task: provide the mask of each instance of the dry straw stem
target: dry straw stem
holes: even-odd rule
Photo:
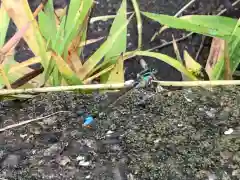
[[[108,89],[120,89],[127,88],[133,86],[133,82],[130,82],[126,81],[125,83],[107,84],[93,84],[85,85],[67,86],[48,87],[41,88],[37,88],[21,89],[14,89],[8,90],[4,89],[0,90],[0,95],[7,95],[26,94],[37,93],[56,92],[66,91],[83,90],[89,90]]]
[[[28,124],[32,122],[43,120],[43,119],[48,118],[57,114],[62,113],[68,113],[72,111],[59,111],[54,113],[53,113],[46,116],[33,119],[26,120],[15,124],[10,125],[0,129],[0,133],[1,132],[14,128],[24,125]]]
[[[160,81],[154,80],[151,82],[156,83],[161,86],[169,86],[186,87],[193,87],[198,86],[202,87],[207,86],[225,86],[236,85],[240,85],[240,80],[221,80],[205,81]]]

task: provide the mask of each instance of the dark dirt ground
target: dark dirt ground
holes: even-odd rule
[[[36,179],[53,180],[87,179],[106,180],[140,180],[145,179],[168,180],[235,180],[240,179],[240,110],[239,86],[238,88],[214,89],[213,93],[202,89],[188,89],[172,92],[167,91],[159,94],[144,90],[136,90],[116,103],[114,107],[107,110],[106,103],[108,98],[106,94],[100,96],[95,94],[86,96],[68,93],[45,94],[21,103],[1,102],[0,118],[0,126],[4,127],[10,124],[25,120],[45,116],[61,110],[72,112],[59,114],[15,129],[5,131],[0,134],[0,178],[11,180],[32,180]],[[83,128],[81,119],[75,113],[80,110],[95,115],[93,129]],[[228,134],[232,128],[233,132]]]
[[[160,25],[156,22],[150,20],[143,17],[143,49],[148,49],[172,40],[172,33],[176,39],[187,34],[187,32],[176,30],[168,30],[160,36],[154,41],[150,42],[152,35],[159,30]],[[164,0],[138,0],[141,11],[145,11],[173,15],[181,9],[185,4],[189,2],[188,0],[172,0],[168,1]],[[223,2],[228,0],[198,0],[182,14],[184,15],[189,14],[216,14],[224,8]],[[155,59],[144,57],[149,66],[158,70],[157,77],[158,79],[167,80],[181,80],[181,74],[170,66],[165,63]],[[98,2],[93,10],[92,17],[97,16],[115,14],[120,6],[121,1],[117,0],[96,0]],[[183,52],[184,49],[188,51],[193,57],[195,57],[199,49],[202,39],[200,35],[194,35],[179,43],[178,44],[180,52]],[[104,21],[100,21],[90,25],[88,35],[89,39],[96,38],[108,35],[112,20]],[[126,61],[125,65],[126,71],[125,75],[127,79],[135,78],[137,73],[142,70],[139,63],[139,58],[133,58]],[[128,27],[129,32],[128,41],[128,50],[134,50],[137,46],[137,36],[136,21],[134,18]],[[22,42],[18,47],[15,57],[19,61],[25,60],[31,57],[32,55],[31,51]],[[204,44],[203,49],[198,59],[201,64],[205,65],[211,43],[211,39],[207,38]],[[84,50],[84,57],[86,58],[96,50],[102,42],[90,45]],[[164,53],[172,57],[176,57],[173,48],[170,44],[168,47],[155,50],[158,52]],[[60,8],[65,6],[69,0],[54,0],[55,8]],[[37,7],[41,0],[28,0],[32,10],[33,10]],[[240,5],[238,5],[233,13],[228,13],[224,15],[233,17],[240,14],[238,8],[239,10]],[[8,37],[10,37],[15,30],[13,23],[9,30]],[[128,7],[129,11],[133,11],[131,1],[128,1]]]

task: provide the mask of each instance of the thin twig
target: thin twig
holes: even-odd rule
[[[206,36],[202,36],[202,38],[200,46],[197,53],[195,57],[196,62],[197,61],[200,54],[203,48],[204,43],[206,38]]]
[[[175,14],[174,16],[177,17],[190,6],[197,0],[192,0],[188,3]]]
[[[217,15],[221,15],[225,13],[227,10],[226,8],[224,9],[217,14]],[[240,1],[240,0],[237,0],[233,3],[232,4],[233,7],[237,5]]]
[[[39,121],[44,119],[55,115],[61,113],[69,113],[72,111],[59,111],[54,113],[53,113],[43,117],[39,117],[34,119],[27,120],[14,124],[10,125],[0,129],[0,133],[1,132],[14,128],[24,125],[28,124],[32,122]]]
[[[170,42],[167,42],[158,46],[156,46],[152,48],[147,50],[148,51],[152,51],[156,49],[160,49],[165,47],[169,45],[172,45],[173,41],[168,41]],[[177,42],[182,41],[186,39],[192,35],[194,33],[192,32],[188,34],[187,35],[177,39],[174,41]]]
[[[156,83],[161,86],[170,86],[185,87],[189,87],[198,86],[202,87],[207,86],[223,86],[236,85],[240,85],[240,80],[221,80],[205,81],[161,81],[153,80],[150,82]]]

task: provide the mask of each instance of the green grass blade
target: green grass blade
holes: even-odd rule
[[[56,32],[55,34],[50,32],[52,31],[45,27],[49,24],[51,24],[51,20],[50,19],[45,13],[41,11],[38,16],[39,20],[39,27],[41,32],[43,36],[46,40],[50,40],[49,44],[50,43],[51,45],[51,40],[54,36],[55,38]]]
[[[184,67],[182,63],[175,59],[168,56],[164,54],[154,52],[144,51],[137,51],[133,52],[135,54],[133,55],[140,56],[146,56],[155,58],[164,62],[168,64],[176,69],[180,72],[181,72],[191,80],[197,80],[197,78]]]
[[[4,45],[7,31],[10,20],[10,18],[7,13],[5,9],[1,6],[0,11],[0,48]]]
[[[227,50],[229,54],[230,62],[230,69],[233,74],[239,65],[240,61],[240,52],[239,54],[240,48],[240,38],[238,33],[237,35],[237,30],[240,24],[240,20],[238,20],[238,22],[235,27],[231,35],[231,37],[229,41],[227,41],[228,45],[228,50]],[[226,57],[222,56],[224,57],[220,57],[220,59],[214,67],[211,75],[212,79],[216,80],[223,79],[224,79],[224,73],[225,67],[224,58]]]
[[[118,57],[117,55],[125,52],[127,47],[127,27],[125,27],[117,38],[113,44],[111,49],[106,53],[104,61],[105,60],[112,59],[109,65],[114,64],[116,64]],[[114,19],[113,23],[111,27],[109,36],[113,36],[121,27],[122,25],[127,23],[127,16],[126,11],[127,13],[127,7],[126,0],[123,0],[120,8],[115,19]],[[110,73],[105,73],[105,74],[101,76],[101,83],[105,83],[108,80],[109,76]],[[116,58],[111,58],[113,57],[115,57]]]
[[[55,37],[52,42],[52,49],[59,54],[62,54],[61,47],[62,46],[64,46],[63,42],[64,36],[64,27],[66,19],[66,16],[64,16],[61,21],[60,23],[60,27],[58,29],[56,35],[55,33]]]
[[[56,36],[57,31],[57,27],[56,25],[54,9],[53,4],[53,0],[48,0],[48,1],[44,8],[44,12],[42,11],[40,12],[38,16],[39,20],[39,27],[42,34],[45,39],[49,41],[50,47],[52,43],[52,42]]]
[[[138,5],[137,0],[132,0],[132,5],[133,3],[134,10],[136,14],[137,23],[138,35],[138,48],[139,50],[142,46],[142,24],[141,13]]]
[[[129,22],[132,18],[134,16],[131,16],[128,21],[119,28],[117,32],[116,32],[111,36],[108,37],[108,38],[100,47],[83,65],[79,72],[79,75],[82,80],[87,77],[87,76],[100,61],[112,48],[119,36],[126,28]]]
[[[77,35],[79,31],[81,26],[86,18],[93,5],[93,0],[87,0],[82,1],[82,7],[78,6],[79,4],[75,1],[80,1],[78,0],[73,0],[70,2],[74,4],[76,3],[78,7],[78,9],[76,12],[76,7],[73,7],[75,13],[73,16],[73,12],[70,12],[71,10],[71,3],[69,8],[69,13],[67,16],[67,20],[65,28],[65,34],[64,41],[62,45],[60,45],[60,50],[61,54],[67,52],[63,52],[64,50],[66,51],[70,43]],[[69,18],[72,17],[72,19]],[[72,23],[69,23],[70,22]]]
[[[142,12],[142,14],[143,14],[149,18],[154,20],[164,25],[166,25],[172,28],[180,29],[184,29],[185,30],[190,31],[208,36],[221,38],[224,39],[229,40],[232,34],[232,32],[235,27],[237,23],[237,20],[232,18],[224,17],[220,16],[216,16],[198,15],[184,16],[180,18],[175,17],[166,15],[150,13],[146,12]],[[236,34],[240,34],[240,29],[239,26],[236,30]]]
[[[67,34],[71,34],[70,33],[72,30],[74,24],[75,24],[74,20],[75,21],[76,16],[79,12],[81,5],[82,4],[84,0],[71,0],[69,5],[67,17],[65,25],[65,31]]]
[[[44,8],[44,10],[45,14],[49,17],[51,24],[45,24],[45,28],[46,26],[49,28],[47,28],[51,33],[51,34],[55,35],[57,31],[57,28],[54,9],[53,2],[53,0],[48,0]]]

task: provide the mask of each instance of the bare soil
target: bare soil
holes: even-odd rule
[[[40,95],[34,99],[22,102],[15,102],[7,101],[1,103],[0,116],[0,126],[2,127],[25,120],[45,116],[61,110],[70,112],[60,113],[27,125],[5,131],[0,134],[0,177],[6,179],[31,180],[35,179],[52,180],[86,179],[119,180],[131,179],[174,180],[204,180],[208,179],[235,180],[240,179],[240,143],[239,139],[240,131],[240,120],[239,115],[240,103],[239,88],[228,88],[222,89],[218,88],[211,92],[201,89],[188,89],[172,92],[165,92],[158,94],[141,89],[134,91],[120,100],[112,108],[106,107],[107,95],[80,95],[72,93],[58,93]],[[80,111],[94,116],[94,122],[91,129],[82,127],[83,119],[76,114]]]

